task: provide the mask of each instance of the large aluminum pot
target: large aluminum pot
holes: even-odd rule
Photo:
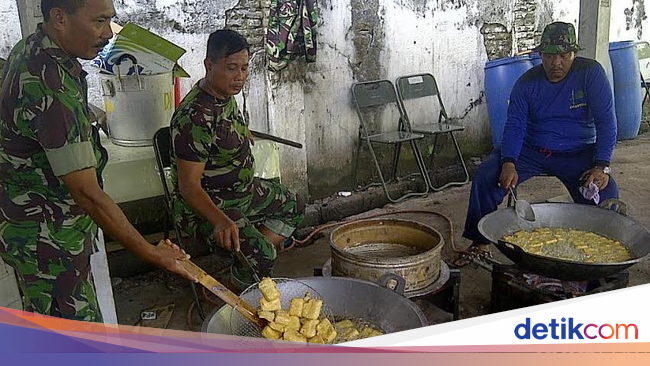
[[[332,275],[336,276],[356,278],[376,282],[387,273],[392,273],[406,279],[405,297],[422,290],[433,284],[439,277],[441,265],[441,252],[444,245],[444,240],[441,234],[433,228],[414,221],[394,219],[372,219],[354,222],[340,226],[331,233],[330,242],[332,261]]]
[[[154,134],[161,128],[169,125],[174,110],[173,87],[173,77],[171,72],[157,75],[119,75],[99,74],[100,82],[106,110],[108,131],[111,141],[117,145],[129,147],[152,146]]]
[[[315,289],[322,298],[324,302],[331,310],[335,318],[361,318],[370,323],[381,328],[385,333],[391,333],[423,327],[428,325],[426,318],[420,309],[411,301],[396,292],[369,282],[354,279],[337,277],[309,277],[296,279]],[[202,332],[209,333],[231,335],[235,333],[231,327],[231,314],[233,310],[231,306],[225,305],[217,310],[207,317],[202,326]]]

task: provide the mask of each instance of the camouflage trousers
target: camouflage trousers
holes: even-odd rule
[[[81,223],[86,220],[79,220],[71,227],[64,227],[54,232],[51,223],[41,223],[29,221],[19,222],[0,222],[0,257],[15,270],[19,289],[21,293],[25,311],[79,321],[103,322],[90,269],[90,257],[94,243],[93,224]]]
[[[275,181],[255,178],[252,194],[235,199],[224,199],[213,197],[218,206],[230,219],[234,221],[239,229],[240,249],[255,269],[260,277],[271,276],[277,253],[275,246],[259,229],[262,225],[282,237],[290,237],[304,219],[305,204],[302,198],[288,190],[285,186]],[[213,227],[210,223],[194,215],[184,203],[177,199],[174,202],[174,217],[184,234],[206,242],[212,251],[218,247],[213,237]],[[231,270],[231,281],[241,291],[255,282],[252,275],[239,261],[234,260]]]

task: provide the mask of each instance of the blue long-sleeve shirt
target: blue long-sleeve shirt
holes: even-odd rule
[[[501,150],[502,160],[516,162],[524,143],[535,148],[546,149],[553,151],[567,151],[578,150],[592,144],[596,145],[594,161],[595,165],[609,165],[616,141],[617,128],[612,91],[604,69],[597,61],[577,56],[568,75],[562,81],[555,83],[549,81],[541,65],[534,67],[522,75],[513,88],[510,99],[507,121],[504,129]]]

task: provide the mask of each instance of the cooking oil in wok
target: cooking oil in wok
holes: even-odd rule
[[[595,233],[568,228],[538,228],[533,230],[522,230],[510,235],[503,237],[504,241],[517,245],[526,252],[534,254],[558,259],[589,263],[614,263],[623,262],[634,258],[630,250],[619,242]]]
[[[422,250],[417,247],[394,243],[365,243],[367,244],[358,245],[345,248],[344,251],[362,258],[371,259],[398,258],[411,256],[421,254]]]

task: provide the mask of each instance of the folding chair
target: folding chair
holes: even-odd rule
[[[176,241],[181,248],[184,248],[182,241],[182,233],[180,229],[173,219],[172,208],[172,198],[165,174],[165,169],[171,167],[171,138],[170,127],[163,127],[156,132],[153,138],[153,146],[158,170],[163,188],[165,203],[165,216],[164,231],[165,239],[169,239],[169,233],[168,224],[171,220],[173,224],[176,236]],[[192,288],[199,314],[202,320],[205,320],[205,314],[200,301],[197,285],[192,282]]]
[[[431,190],[438,191],[451,186],[461,186],[469,182],[469,173],[454,132],[463,131],[464,127],[460,125],[456,125],[448,123],[449,120],[434,76],[428,73],[424,73],[400,77],[396,80],[399,102],[402,107],[407,125],[410,125],[410,130],[416,133],[434,137],[434,141],[433,148],[430,155],[428,165],[425,165],[425,169]],[[453,181],[438,187],[433,185],[434,178],[430,175],[429,169],[433,170],[434,157],[438,142],[438,136],[442,134],[448,134],[454,144],[458,158],[462,166],[465,176],[464,180],[460,181]],[[415,124],[411,125],[412,120],[410,118],[405,105],[405,100],[410,100],[431,97],[438,102],[440,110],[437,122],[429,121],[425,124]]]
[[[638,58],[640,73],[641,85],[645,90],[645,94],[642,103],[642,108],[650,94],[650,44],[645,41],[635,43]]]
[[[353,173],[353,181],[356,188],[357,180],[358,163],[362,142],[366,142],[375,164],[381,183],[371,183],[363,188],[381,184],[388,199],[392,202],[399,202],[407,198],[426,196],[429,191],[429,184],[423,160],[416,144],[416,140],[424,139],[424,135],[411,132],[407,126],[402,126],[404,119],[403,111],[398,101],[394,86],[389,80],[374,81],[354,83],[352,87],[353,99],[360,122],[359,141],[357,148]],[[396,150],[401,148],[401,143],[409,143],[421,175],[425,183],[426,188],[424,192],[411,192],[397,198],[391,197],[387,185],[387,179],[385,178],[374,150],[373,144],[393,145]],[[373,109],[376,110],[380,107],[391,106],[396,106],[400,117],[396,127],[384,132],[374,133],[369,128],[364,114]],[[394,170],[397,166],[399,154],[395,151],[392,166]]]

